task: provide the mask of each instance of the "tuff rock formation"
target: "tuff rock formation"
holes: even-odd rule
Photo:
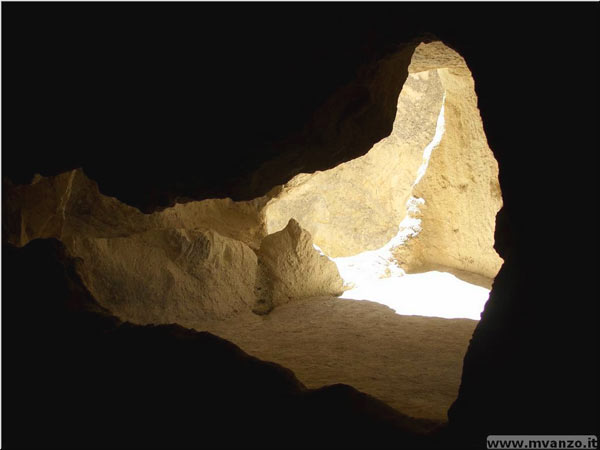
[[[81,276],[92,294],[101,301],[103,305],[119,317],[137,324],[177,323],[188,327],[202,319],[223,318],[253,308],[257,268],[257,256],[246,244],[223,236],[212,230],[170,228],[151,230],[124,237],[104,238],[73,237],[70,250],[83,260]]]
[[[314,247],[310,233],[300,227],[297,221],[290,219],[288,224],[283,230],[269,235],[264,238],[258,253],[260,275],[258,279],[262,282],[257,287],[257,295],[260,303],[268,307],[280,305],[294,299],[332,295],[337,296],[343,292],[343,281],[334,262],[325,256],[320,254]]]
[[[260,206],[260,199],[253,202],[234,202],[229,199],[210,199],[197,202],[189,202],[150,214],[144,214],[137,209],[101,193],[96,182],[87,177],[83,170],[77,169],[51,177],[35,176],[31,184],[14,186],[7,180],[4,186],[4,206],[6,213],[3,222],[3,240],[21,246],[36,238],[54,237],[68,243],[75,235],[103,238],[121,237],[154,229],[171,228],[193,229],[198,228],[211,229],[226,237],[244,242],[256,250],[265,232],[257,212]]]
[[[9,213],[3,227],[4,240],[20,247],[37,238],[55,238],[63,241],[71,253],[81,259],[78,270],[87,287],[102,305],[121,318],[139,324],[178,323],[190,327],[202,320],[221,319],[252,309],[264,312],[285,301],[319,295],[340,295],[342,282],[334,263],[314,249],[311,236],[292,220],[286,231],[262,239],[265,233],[259,209],[263,199],[251,202],[234,202],[229,199],[212,199],[178,205],[152,214],[146,214],[113,198],[101,195],[95,182],[86,177],[82,170],[75,170],[53,177],[36,177],[31,185],[6,186],[4,202]]]
[[[442,103],[443,91],[436,71],[408,75],[398,99],[396,114],[391,134],[377,143],[367,154],[325,171],[298,175],[281,187],[264,209],[267,229],[270,233],[281,230],[292,217],[312,234],[316,244],[329,256],[334,257],[355,255],[367,250],[373,250],[383,246],[397,233],[399,225],[406,215],[406,204],[423,158],[423,150],[434,137],[436,121]]]
[[[425,200],[418,215],[421,220],[421,232],[409,243],[408,260],[405,266],[408,270],[422,270],[443,266],[478,274],[493,279],[501,268],[502,260],[493,248],[496,215],[502,206],[502,200],[498,178],[498,165],[487,143],[477,104],[473,79],[463,58],[439,42],[419,45],[410,69],[428,67],[427,63],[439,62],[437,73],[445,94],[444,111],[445,129],[438,147],[433,150],[426,170],[422,178],[416,185],[412,195]],[[398,260],[403,249],[399,249]]]
[[[497,164],[486,140],[478,109],[472,77],[463,58],[440,42],[418,44],[413,53],[406,80],[401,90],[391,134],[380,141],[365,155],[323,172],[298,175],[283,186],[265,206],[266,228],[270,232],[280,229],[293,216],[314,236],[315,242],[330,257],[347,256],[382,247],[398,232],[398,227],[407,214],[407,203],[411,196],[425,200],[417,214],[410,214],[421,220],[421,233],[393,251],[396,264],[408,271],[433,269],[466,271],[493,279],[503,262],[492,247],[496,214],[502,205]],[[441,143],[433,141],[440,128],[438,124],[440,114],[443,120]],[[428,144],[435,147],[428,150],[429,156],[425,151]]]
[[[472,76],[463,58],[440,41],[420,44],[415,48],[397,104],[396,114],[390,135],[375,144],[367,154],[325,171],[299,175],[274,191],[264,209],[267,230],[271,233],[282,228],[293,217],[313,235],[316,244],[330,257],[349,256],[382,247],[398,233],[398,227],[407,214],[407,203],[411,196],[425,200],[418,214],[410,214],[420,219],[422,232],[395,252],[396,263],[408,271],[422,270],[441,267],[466,271],[492,279],[498,271],[502,261],[493,248],[493,234],[496,214],[502,205],[497,164],[487,143],[477,105]],[[395,66],[391,62],[380,65],[383,72]]]
[[[391,132],[364,155],[327,170],[300,174],[253,200],[210,199],[188,202],[148,214],[100,193],[98,186],[79,169],[49,177],[35,176],[31,185],[5,186],[4,240],[22,246],[33,239],[53,237],[62,240],[73,254],[82,258],[81,273],[89,289],[103,305],[123,318],[138,323],[189,323],[201,319],[225,318],[242,311],[265,312],[289,299],[342,293],[341,280],[333,263],[312,249],[312,239],[329,257],[348,256],[382,247],[397,234],[403,218],[416,213],[406,205],[416,198],[421,199],[417,217],[421,219],[421,232],[393,251],[394,263],[409,271],[432,267],[461,270],[493,278],[502,262],[492,247],[495,215],[501,205],[496,164],[483,133],[471,76],[463,58],[440,42],[409,46],[381,60],[373,70],[358,76],[368,87],[369,94],[355,96],[356,81],[344,87],[322,106],[309,129],[335,137],[336,146],[347,141],[357,145],[356,121],[373,121],[394,92],[400,92],[395,103],[395,115]],[[289,151],[284,151],[281,157],[262,167],[254,176],[285,162]],[[339,115],[338,123],[325,123],[332,113]],[[329,141],[312,137],[324,145]]]

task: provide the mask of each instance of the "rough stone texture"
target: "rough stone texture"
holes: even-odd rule
[[[418,45],[412,55],[410,64],[408,68],[409,73],[415,73],[445,68],[457,69],[456,68],[464,69],[466,66],[464,59],[455,51],[451,49],[444,43],[436,39],[431,42],[423,42]]]
[[[365,155],[325,171],[298,175],[274,192],[264,211],[268,232],[280,230],[293,217],[314,236],[315,243],[330,257],[348,256],[383,247],[398,231],[398,226],[407,213],[406,202],[410,195],[426,199],[417,217],[421,219],[422,232],[395,251],[396,261],[407,271],[433,269],[465,271],[492,278],[498,273],[502,260],[493,249],[493,235],[496,215],[502,204],[497,164],[487,143],[478,109],[473,80],[463,58],[440,41],[416,46],[409,69],[409,73],[398,99],[396,116],[391,135],[379,142]],[[425,174],[413,189],[425,147],[433,140],[443,97],[445,130],[440,143],[433,151]]]
[[[82,259],[79,271],[88,288],[102,305],[125,320],[140,324],[175,323],[191,326],[201,320],[226,318],[243,311],[267,312],[274,306],[288,300],[321,295],[337,295],[342,292],[342,281],[334,263],[322,256],[313,248],[311,236],[292,220],[286,231],[261,240],[266,233],[260,209],[265,199],[248,202],[234,202],[229,199],[219,199],[190,202],[147,215],[98,191],[97,185],[79,169],[53,177],[37,177],[32,185],[6,186],[4,203],[9,213],[3,228],[5,240],[21,247],[36,238],[59,238],[74,255]],[[256,252],[260,248],[261,263],[259,268]]]
[[[31,185],[7,186],[5,200],[8,219],[3,226],[4,240],[20,246],[36,238],[56,237],[85,261],[85,280],[100,301],[128,319],[142,322],[185,321],[186,311],[223,318],[255,302],[250,292],[257,261],[248,254],[248,246],[263,256],[256,291],[259,311],[290,298],[337,294],[339,275],[315,256],[309,237],[330,257],[348,256],[383,246],[394,236],[407,213],[406,202],[411,195],[425,198],[425,205],[421,207],[422,233],[395,251],[397,261],[407,270],[446,267],[494,277],[502,261],[492,249],[495,215],[501,204],[496,164],[486,142],[478,112],[472,79],[462,57],[438,41],[415,47],[407,77],[397,75],[406,69],[409,46],[377,64],[374,72],[358,75],[368,86],[369,95],[356,97],[356,81],[343,88],[316,113],[312,129],[338,137],[336,146],[357,138],[357,121],[372,121],[386,110],[387,96],[399,90],[391,133],[364,155],[328,170],[299,175],[256,200],[237,202],[227,199],[192,201],[147,214],[100,193],[97,185],[79,169],[48,178],[37,176]],[[217,269],[229,260],[202,260],[203,274],[192,273],[171,245],[193,248],[200,235],[218,252],[228,250],[231,263],[222,275]],[[427,172],[416,187],[412,187],[423,160],[423,150],[432,141],[444,95],[446,130],[439,147],[434,149]],[[115,276],[121,289],[141,292],[130,296],[127,304],[117,299],[110,279]],[[293,264],[288,260],[289,249],[302,247],[304,252]],[[265,236],[287,227],[287,233],[260,243]],[[218,293],[200,292],[201,284],[224,289]],[[144,275],[154,281],[147,287],[141,287]],[[314,276],[325,265],[330,268],[320,278]],[[196,230],[214,230],[211,235],[194,234]],[[271,170],[286,160],[280,158],[272,161]],[[146,258],[149,264],[137,265],[138,258]],[[137,300],[145,307],[134,313]],[[331,116],[339,116],[339,122],[331,123]],[[231,289],[227,288],[228,278],[233,279]],[[195,299],[183,298],[190,291]],[[114,263],[131,259],[130,264]],[[305,236],[298,225],[309,231]],[[194,253],[189,257],[204,258]]]
[[[200,331],[207,331],[234,343],[250,354],[265,360],[276,362],[292,370],[305,386],[316,388],[333,383],[348,384],[383,401],[397,410],[415,417],[446,421],[448,408],[456,398],[461,377],[463,357],[477,321],[465,319],[449,319],[397,314],[391,309],[379,303],[343,299],[343,294],[341,299],[336,297],[310,298],[281,305],[264,317],[249,313],[238,315],[231,319],[199,323],[193,328]]]
[[[282,229],[292,217],[313,235],[315,243],[330,257],[348,256],[382,247],[397,233],[399,224],[406,216],[406,204],[419,168],[423,160],[423,150],[434,136],[437,118],[442,104],[443,90],[437,73],[432,71],[409,75],[398,98],[396,116],[391,134],[379,142],[365,155],[326,171],[298,175],[284,185],[269,202],[264,210],[267,229],[271,233]]]
[[[437,70],[446,95],[444,109],[445,131],[438,147],[433,150],[425,175],[415,187],[413,196],[425,199],[424,205],[420,206],[421,231],[409,244],[408,249],[401,249],[396,256],[407,270],[422,270],[440,265],[494,278],[503,262],[493,248],[496,215],[502,205],[502,200],[498,178],[498,165],[487,143],[477,104],[473,79],[463,59],[454,51],[438,43],[420,45],[414,55],[425,55],[418,58],[444,62],[445,67]]]
[[[79,235],[89,237],[121,237],[149,230],[166,228],[211,229],[226,237],[243,241],[255,249],[259,247],[261,239],[266,233],[259,215],[262,199],[248,202],[234,202],[230,199],[212,199],[181,204],[150,214],[145,214],[113,197],[106,196],[99,192],[97,183],[87,177],[80,168],[51,177],[36,176],[31,184],[15,186],[7,184],[4,190],[4,205],[7,219],[3,221],[3,240],[22,247],[32,239],[54,237],[68,243],[73,236]]]
[[[302,229],[296,220],[290,219],[288,225],[281,231],[271,234],[264,238],[258,253],[260,272],[260,279],[257,288],[257,296],[265,309],[282,304],[294,299],[305,297],[315,297],[325,295],[340,295],[343,291],[343,281],[334,262],[319,253],[313,246],[313,242],[310,233]]]
[[[224,237],[212,230],[196,231],[171,228],[144,232],[125,237],[103,238],[73,237],[71,251],[83,260],[85,264],[81,274],[89,290],[107,308],[122,319],[141,324],[177,323],[188,326],[199,319],[228,317],[238,312],[250,309],[254,303],[254,290],[257,267],[256,254],[242,242]]]
[[[64,214],[66,206],[66,192],[72,181],[72,173],[67,172],[56,176],[47,178],[35,177],[31,185],[14,186],[4,179],[3,186],[3,216],[2,225],[3,241],[20,246],[26,245],[30,240],[38,238],[46,238],[50,237],[61,238],[65,220]]]
[[[260,198],[250,201],[233,201],[229,198],[223,199],[210,199],[199,201],[193,201],[176,205],[161,212],[152,214],[163,226],[190,229],[202,228],[215,230],[222,235],[243,242],[254,250],[258,249],[263,238],[267,233],[262,216],[260,212],[266,199]]]
[[[89,289],[102,304],[123,319],[138,323],[173,323],[188,324],[195,319],[228,317],[242,310],[248,310],[255,304],[254,289],[257,270],[256,254],[244,241],[258,248],[262,231],[257,210],[250,202],[233,202],[229,199],[192,202],[152,214],[146,214],[98,191],[97,185],[79,169],[53,177],[36,177],[32,185],[6,186],[4,204],[9,212],[3,224],[4,240],[21,247],[33,239],[54,237],[61,240],[72,253],[83,260],[78,270]]]

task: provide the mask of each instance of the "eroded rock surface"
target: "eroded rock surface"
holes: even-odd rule
[[[487,143],[478,109],[472,76],[463,58],[440,41],[417,45],[408,68],[409,73],[398,99],[396,116],[391,134],[379,142],[365,155],[325,171],[298,175],[274,192],[264,211],[267,229],[270,233],[283,228],[290,218],[294,218],[314,236],[315,243],[330,257],[349,256],[382,247],[398,233],[398,227],[407,214],[407,202],[411,196],[425,200],[419,212],[413,216],[421,220],[421,233],[394,251],[396,263],[407,271],[447,268],[474,273],[493,280],[503,262],[493,248],[495,217],[502,204],[497,164]],[[435,135],[441,130],[441,138]]]
[[[342,293],[342,283],[335,265],[313,248],[313,240],[329,257],[348,256],[382,247],[398,233],[399,225],[409,213],[407,202],[416,196],[425,200],[418,213],[422,231],[394,251],[395,263],[408,270],[443,266],[493,278],[502,263],[492,247],[495,215],[501,205],[497,166],[486,141],[478,111],[472,77],[461,56],[438,41],[400,49],[357,76],[365,86],[353,82],[341,89],[314,116],[312,138],[303,143],[333,154],[354,140],[364,140],[356,128],[388,116],[389,95],[396,95],[394,120],[390,135],[377,142],[368,153],[325,171],[303,173],[254,200],[237,202],[227,198],[188,202],[148,214],[100,193],[98,186],[79,169],[48,178],[37,176],[31,185],[5,186],[3,234],[4,240],[20,247],[37,238],[58,238],[73,254],[83,259],[82,277],[101,303],[124,318],[141,323],[186,323],[204,318],[223,318],[251,308],[260,313],[292,299]],[[445,132],[428,159],[425,149],[438,142],[440,111],[445,122]],[[282,150],[282,156],[260,170],[277,169],[292,153]],[[378,135],[387,126],[383,122],[372,126]]]
[[[212,199],[181,204],[150,214],[145,214],[135,208],[121,202],[115,198],[104,195],[99,191],[97,183],[87,177],[80,168],[52,177],[36,176],[30,185],[4,186],[4,205],[6,218],[3,222],[3,240],[21,246],[34,239],[54,237],[67,243],[75,234],[90,237],[121,237],[145,231],[164,228],[211,229],[226,237],[242,241],[257,250],[265,233],[259,214],[262,199],[249,202],[235,202],[230,199]]]
[[[266,226],[270,234],[285,227],[290,218],[294,218],[313,235],[316,244],[330,257],[349,256],[382,247],[397,233],[399,225],[406,215],[406,204],[423,158],[423,150],[434,136],[437,118],[442,104],[443,90],[437,73],[433,71],[408,75],[397,102],[397,110],[392,133],[378,143],[365,155],[326,171],[299,175],[284,185],[274,198],[265,207]]]
[[[121,318],[140,324],[178,323],[188,327],[197,320],[228,317],[238,312],[248,310],[253,306],[257,266],[256,254],[244,243],[222,236],[213,230],[189,230],[172,228],[152,230],[125,237],[103,238],[73,237],[71,251],[84,261],[82,276],[91,293],[106,307]]]
[[[297,221],[290,219],[288,225],[282,230],[265,237],[258,252],[261,283],[257,287],[257,296],[265,308],[282,304],[294,299],[331,295],[338,296],[343,292],[343,281],[334,262],[319,253],[313,246],[313,242],[310,233],[300,227]]]
[[[123,319],[142,324],[175,323],[190,326],[203,320],[221,319],[258,307],[255,311],[264,312],[285,301],[318,295],[339,295],[342,283],[336,265],[314,249],[311,236],[293,220],[285,231],[263,239],[266,233],[260,209],[265,199],[248,202],[233,202],[229,198],[186,203],[151,214],[146,214],[98,191],[97,185],[79,169],[53,177],[37,177],[30,186],[6,186],[4,203],[9,213],[3,229],[5,240],[20,247],[37,238],[59,238],[72,253],[83,261],[77,268],[87,287],[104,306]]]
[[[498,176],[498,165],[487,142],[478,108],[473,79],[465,61],[455,52],[437,42],[419,45],[417,62],[441,60],[445,63],[437,72],[445,93],[444,117],[445,129],[438,147],[434,149],[423,177],[415,187],[413,196],[424,199],[425,203],[420,206],[421,232],[408,243],[408,247],[399,249],[397,256],[407,270],[425,270],[431,267],[444,266],[477,274],[493,279],[501,268],[502,260],[493,248],[496,216],[502,205],[502,200]]]
[[[499,185],[497,164],[487,144],[477,106],[472,77],[462,57],[441,43],[419,44],[415,50],[408,69],[409,73],[398,99],[396,116],[391,134],[379,142],[365,155],[326,171],[298,175],[274,192],[264,211],[267,230],[271,232],[281,229],[292,217],[313,234],[315,242],[330,257],[348,256],[383,247],[398,231],[398,227],[407,214],[407,202],[411,196],[424,199],[425,203],[417,215],[421,222],[422,233],[395,251],[396,263],[408,271],[420,270],[428,267],[457,269],[493,278],[499,269],[501,260],[492,248],[495,216],[502,203]],[[427,159],[424,150],[434,139],[443,103],[443,135]]]

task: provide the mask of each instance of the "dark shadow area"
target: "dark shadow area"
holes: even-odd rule
[[[431,32],[462,54],[472,72],[486,134],[499,166],[504,208],[497,218],[496,249],[505,261],[466,356],[460,394],[450,413],[445,445],[484,447],[487,434],[597,434],[597,204],[598,4],[262,4],[44,4],[2,3],[3,178],[16,183],[29,182],[35,173],[50,175],[81,166],[103,192],[149,212],[177,199],[232,196],[260,165],[278,155],[281,142],[303,142],[303,130],[317,107],[337,89],[355,78],[364,61],[374,61],[424,32]],[[250,358],[225,340],[175,327],[138,327],[119,323],[97,307],[78,283],[55,242],[33,242],[27,249],[3,249],[3,445],[7,447],[206,446],[222,445],[305,447],[388,445],[409,448],[424,443],[411,431],[426,429],[349,387],[338,386],[313,392],[305,390],[288,370]],[[338,148],[335,155],[299,154],[289,160],[288,174],[355,157],[368,140],[375,140],[386,130],[376,129],[360,145]]]

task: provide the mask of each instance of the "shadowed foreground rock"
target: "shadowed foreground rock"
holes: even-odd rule
[[[6,448],[25,447],[243,447],[376,447],[413,448],[433,444],[424,434],[435,427],[434,423],[407,417],[371,397],[345,385],[335,385],[316,390],[306,389],[288,369],[248,356],[236,346],[211,334],[192,331],[177,325],[139,326],[119,321],[95,301],[78,278],[75,267],[78,263],[67,256],[63,246],[57,240],[35,240],[21,249],[6,244],[3,248],[4,278],[3,301],[4,314],[12,320],[4,322],[4,332],[20,342],[18,346],[3,347],[3,443]]]

